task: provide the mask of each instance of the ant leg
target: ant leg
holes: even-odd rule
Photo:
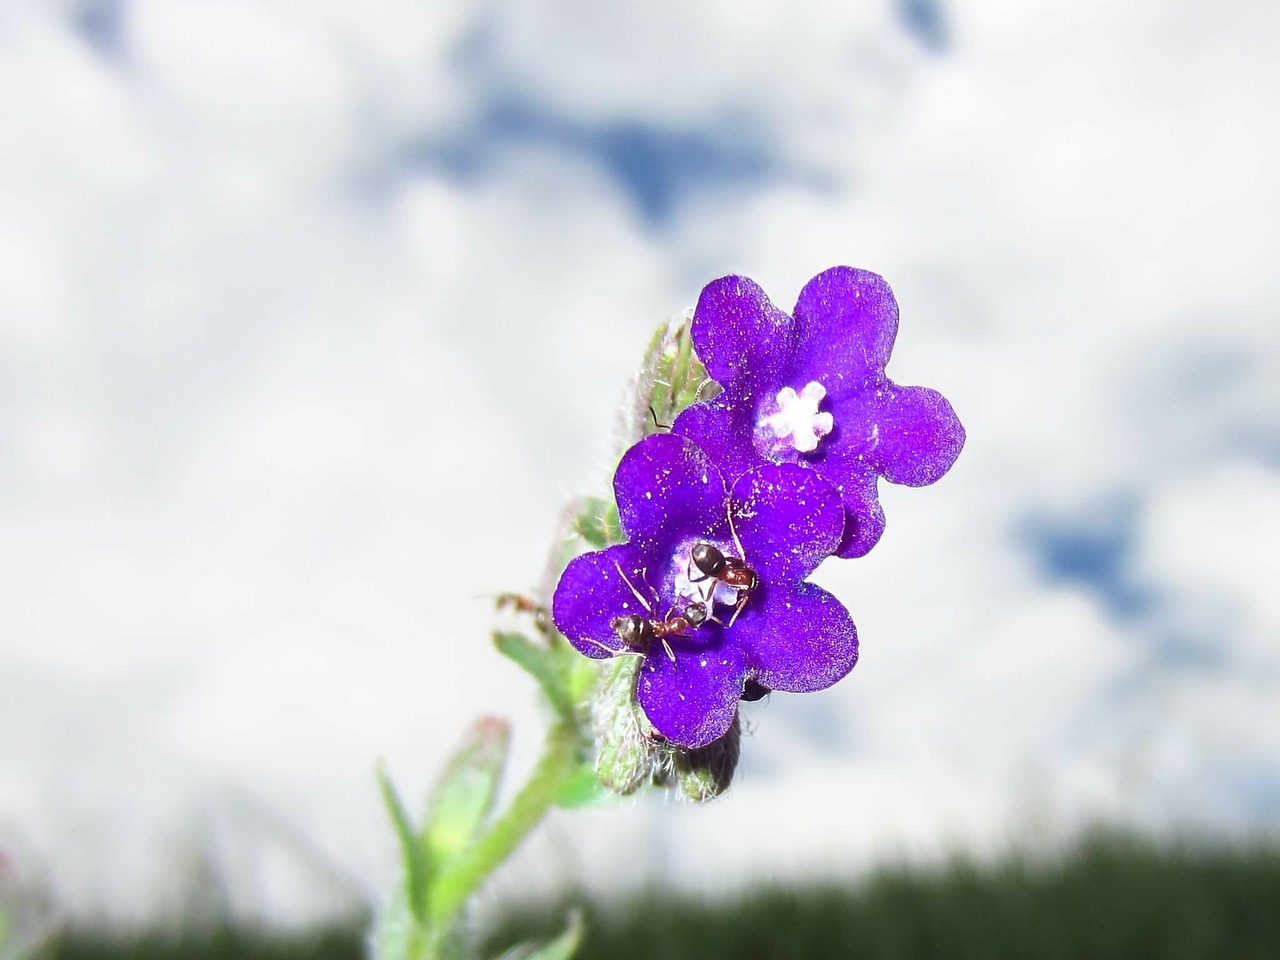
[[[611,657],[625,654],[629,652],[625,650],[617,649],[610,647],[606,644],[592,638],[583,638],[584,641],[593,645],[609,653]]]
[[[656,430],[663,431],[669,431],[671,428],[671,424],[665,424],[659,421],[656,411],[651,403],[648,408],[654,425]]]
[[[706,574],[702,574],[695,578],[693,574],[692,549],[686,563],[686,579],[691,583],[699,583],[712,578]]]
[[[738,617],[744,608],[749,595],[748,591],[740,591],[734,613],[729,622],[728,626],[731,627]]]
[[[715,615],[715,602],[714,597],[716,589],[719,586],[718,581],[713,581],[710,585],[707,593],[704,599],[704,607],[707,613],[707,621],[715,623],[724,626],[724,622],[719,617]]]
[[[686,697],[680,688],[678,668],[678,664],[675,655],[666,638],[662,637],[662,642],[665,649],[666,653],[672,664],[676,690],[678,697],[681,701],[685,701]]]
[[[705,613],[705,621],[720,624],[723,622],[714,615],[714,592],[718,584],[715,580],[709,584],[707,588],[698,588],[698,601]],[[704,577],[703,580],[710,580],[711,578]]]
[[[745,563],[746,559],[745,551],[736,530],[733,520],[733,515],[732,506],[727,509],[727,516],[731,534],[737,549],[739,558]]]
[[[637,589],[621,568],[620,564],[615,559],[614,566],[617,571],[646,612],[652,615],[654,608],[642,594]],[[644,575],[644,571],[642,568],[641,575],[642,580]]]
[[[653,597],[653,605],[651,609],[656,611],[660,601],[660,597],[658,592],[647,580],[647,567],[640,570],[640,577],[645,586],[648,588]]]

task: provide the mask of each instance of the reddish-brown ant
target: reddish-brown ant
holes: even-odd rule
[[[689,579],[692,583],[710,579],[736,590],[738,595],[733,616],[729,622],[730,627],[741,612],[751,593],[759,584],[759,576],[741,559],[726,555],[715,546],[709,543],[702,542],[694,545],[690,554],[690,562],[703,576]]]
[[[633,614],[613,619],[610,623],[611,628],[623,645],[623,649],[616,649],[588,637],[589,642],[606,650],[612,655],[646,656],[653,641],[660,641],[668,658],[675,664],[676,657],[668,638],[686,636],[705,622],[716,621],[704,602],[690,602],[674,617],[671,610],[663,619],[656,618],[654,605],[639,591],[615,561],[615,569],[649,616]],[[650,586],[655,603],[658,599],[656,591]],[[648,585],[644,578],[645,570],[640,570],[640,578]]]
[[[495,597],[495,610],[510,609],[518,613],[531,614],[538,630],[545,634],[550,632],[550,618],[546,608],[529,597],[521,594],[510,592],[502,592]]]
[[[633,614],[612,620],[611,627],[622,642],[629,650],[645,655],[654,640],[660,640],[668,657],[674,663],[676,658],[667,638],[674,636],[685,636],[708,620],[706,607],[699,603],[689,603],[680,614],[661,620],[643,617]]]

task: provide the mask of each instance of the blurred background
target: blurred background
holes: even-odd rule
[[[650,332],[725,272],[749,274],[788,309],[807,278],[834,263],[877,270],[895,287],[903,318],[889,376],[942,390],[968,427],[969,443],[951,474],[925,491],[882,485],[887,534],[867,559],[824,565],[817,579],[845,600],[859,626],[863,657],[851,678],[825,693],[750,704],[743,762],[732,792],[705,808],[652,797],[553,819],[486,892],[491,904],[658,889],[719,897],[769,884],[852,880],[883,862],[939,863],[958,851],[982,860],[1029,841],[1049,850],[1101,822],[1151,835],[1261,843],[1280,826],[1280,186],[1280,7],[1260,0],[847,0],[843,3],[235,0],[5,0],[0,18],[0,870],[42,893],[58,916],[147,924],[206,910],[287,928],[357,915],[391,885],[396,855],[372,776],[381,757],[409,797],[422,796],[456,737],[482,711],[509,715],[517,725],[517,771],[532,758],[542,726],[531,685],[489,647],[494,592],[535,588],[563,501],[607,485],[616,404]]]

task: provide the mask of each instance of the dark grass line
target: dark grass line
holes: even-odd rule
[[[1058,860],[1012,855],[988,864],[958,858],[942,869],[883,867],[858,884],[762,888],[728,901],[713,902],[656,891],[621,902],[586,902],[587,936],[578,960],[752,960],[970,958],[977,960],[1192,960],[1196,958],[1280,959],[1280,845],[1226,846],[1163,845],[1113,834],[1095,835]],[[364,956],[365,931],[353,925],[295,935],[217,924],[202,932],[111,933],[92,929],[66,930],[42,956],[52,960],[353,960]],[[484,936],[477,956],[492,958],[515,941],[558,933],[571,903],[561,903],[511,914]]]
[[[104,932],[87,929],[72,929],[58,936],[38,958],[49,960],[357,960],[365,955],[365,930],[354,927],[335,927],[296,933],[277,932],[227,924],[196,932],[147,931],[143,932]]]
[[[1229,850],[1155,846],[1128,837],[1095,837],[1055,864],[1015,856],[985,867],[962,859],[937,872],[916,868],[882,868],[860,885],[763,889],[718,905],[654,892],[621,905],[587,904],[587,937],[579,959],[742,960],[966,958],[977,960],[1098,960],[1222,958],[1280,958],[1280,847]],[[514,940],[552,931],[567,907],[511,918],[489,936],[482,955],[492,956]]]

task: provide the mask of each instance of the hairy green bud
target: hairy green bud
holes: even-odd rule
[[[690,333],[692,314],[691,309],[658,328],[652,337],[629,392],[629,401],[623,413],[620,435],[625,446],[656,432],[666,432],[679,413],[692,404],[715,395],[720,389],[708,376],[705,367],[695,354]]]
[[[596,772],[601,784],[614,793],[628,795],[650,782],[663,745],[635,699],[635,683],[641,660],[634,656],[619,656],[608,662],[603,669],[592,704],[592,725],[597,747]]]

